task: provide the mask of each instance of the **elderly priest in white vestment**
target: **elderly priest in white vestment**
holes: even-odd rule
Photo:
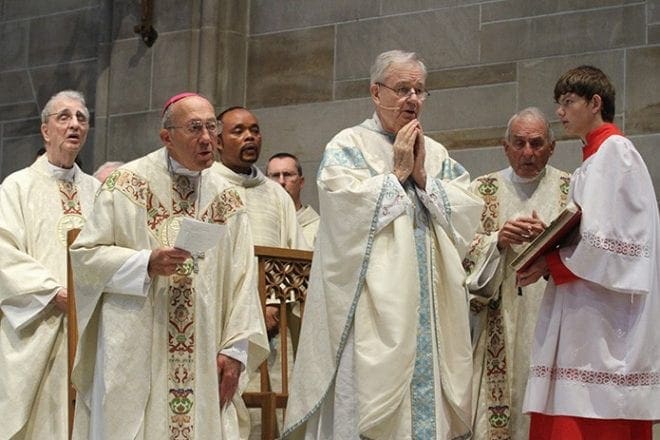
[[[248,371],[252,371],[267,355],[268,347],[262,313],[259,305],[253,268],[252,243],[245,206],[235,190],[213,169],[217,124],[212,106],[205,98],[193,93],[175,95],[166,103],[160,137],[164,147],[115,170],[105,181],[98,195],[87,227],[81,234],[71,250],[75,268],[80,339],[73,375],[74,382],[79,391],[74,425],[74,439],[238,439],[248,436],[238,423],[247,416],[240,395]],[[184,217],[222,226],[219,243],[204,252],[195,254],[173,247]]]
[[[66,90],[52,96],[43,109],[41,129],[46,152],[29,167],[12,174],[5,179],[0,190],[0,347],[0,439],[46,439],[63,440],[68,438],[67,399],[67,340],[66,237],[68,229],[81,228],[92,207],[94,195],[99,185],[97,180],[81,171],[75,160],[85,142],[89,129],[89,114],[83,95],[76,91]]]
[[[528,439],[529,417],[521,413],[527,380],[530,354],[536,319],[546,282],[543,278],[521,290],[517,287],[516,272],[510,266],[511,261],[558,215],[567,203],[570,174],[550,166],[548,162],[555,148],[555,140],[547,117],[537,108],[529,107],[513,115],[509,120],[503,142],[504,152],[511,166],[479,177],[471,183],[471,190],[484,200],[485,204],[481,219],[481,226],[464,261],[471,293],[471,310],[473,322],[474,360],[473,393],[474,419],[474,437],[481,440],[505,439],[518,440]]]
[[[375,106],[375,115],[356,126],[343,130],[327,144],[318,176],[319,201],[322,212],[305,312],[285,422],[284,438],[330,439],[401,439],[408,438],[431,439],[468,438],[470,434],[470,413],[472,362],[465,274],[460,263],[479,223],[483,203],[468,191],[469,174],[451,158],[442,145],[424,136],[419,115],[428,93],[425,88],[426,68],[416,54],[399,51],[380,53],[371,69],[371,96]]]

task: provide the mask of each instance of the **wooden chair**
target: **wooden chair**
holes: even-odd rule
[[[81,229],[72,229],[67,232],[67,293],[68,297],[67,326],[68,364],[67,376],[68,382],[68,406],[69,438],[71,438],[72,434],[75,405],[76,393],[71,381],[71,373],[75,357],[78,333],[77,330],[77,321],[73,274],[69,250],[70,247],[77,237]]]
[[[270,376],[267,360],[260,367],[260,392],[244,392],[242,396],[247,408],[261,408],[262,426],[262,440],[273,440],[277,433],[277,422],[276,413],[277,409],[285,410],[288,398],[288,364],[287,353],[288,348],[287,335],[289,328],[289,319],[287,315],[287,309],[294,303],[299,304],[301,321],[302,320],[312,258],[312,252],[299,250],[259,246],[255,246],[255,254],[258,260],[258,289],[263,310],[266,311],[266,299],[271,298],[279,298],[279,325],[281,361],[281,390],[272,390],[270,386]],[[297,343],[296,337],[293,343]]]

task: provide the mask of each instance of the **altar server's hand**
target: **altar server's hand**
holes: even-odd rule
[[[156,276],[168,276],[174,274],[177,269],[177,265],[182,264],[186,259],[190,257],[190,253],[184,250],[171,247],[160,247],[152,251],[150,255],[147,269],[149,277],[153,279]]]
[[[241,367],[241,363],[237,360],[222,354],[217,354],[217,366],[219,385],[219,392],[221,408],[224,408],[232,399],[237,390]]]
[[[535,283],[537,280],[543,276],[549,276],[549,270],[545,256],[541,256],[534,261],[528,268],[523,271],[521,271],[516,274],[517,286],[522,287]]]

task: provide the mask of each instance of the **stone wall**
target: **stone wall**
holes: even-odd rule
[[[83,158],[89,171],[106,160],[129,160],[158,147],[159,110],[167,97],[182,90],[196,90],[211,98],[219,110],[230,105],[246,105],[258,115],[264,135],[261,166],[272,153],[288,150],[301,158],[308,181],[302,196],[316,205],[314,178],[325,144],[338,131],[368,118],[373,110],[368,93],[369,67],[377,53],[394,48],[417,51],[424,57],[430,73],[426,84],[431,92],[422,116],[425,133],[443,142],[474,176],[506,165],[499,143],[509,116],[522,107],[535,104],[555,119],[551,90],[558,75],[570,67],[589,62],[604,69],[617,88],[616,121],[643,153],[660,193],[660,158],[657,152],[660,133],[660,0],[575,0],[571,1],[483,0],[156,0],[154,25],[159,35],[153,47],[148,48],[132,30],[140,21],[140,2],[125,0],[0,0],[0,167],[2,176],[29,163],[40,143],[38,114],[49,94],[64,87],[80,88],[87,94],[96,119]],[[580,163],[579,141],[565,139],[561,127],[556,127],[560,142],[552,162],[570,171]]]
[[[102,8],[98,1],[82,0],[44,1],[40,0],[0,0],[0,172],[2,177],[31,163],[43,142],[39,133],[40,113],[49,97],[58,90],[72,88],[82,91],[86,96],[90,110],[94,113],[98,56],[98,44],[103,35],[100,30],[99,21]],[[91,128],[90,140],[81,158],[86,167],[92,167],[94,127]]]

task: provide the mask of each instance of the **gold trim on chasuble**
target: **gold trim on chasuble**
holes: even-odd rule
[[[193,262],[191,257],[180,265],[176,273],[169,278],[168,325],[168,420],[169,436],[170,440],[193,439],[194,433],[195,375],[195,292],[193,280]],[[195,217],[197,196],[194,183],[186,176],[177,175],[173,178],[171,212],[159,202],[144,179],[126,170],[121,170],[113,173],[106,181],[104,187],[111,190],[116,188],[147,211],[147,225],[159,242],[166,246],[172,246],[179,230],[181,217]],[[223,224],[230,213],[242,207],[240,198],[235,190],[225,190],[212,201],[208,208],[200,217],[201,221]]]
[[[506,440],[511,438],[510,428],[511,406],[508,383],[510,379],[508,375],[506,352],[505,329],[501,307],[501,295],[490,301],[487,306],[485,359],[486,377],[486,395],[488,412],[489,440]],[[484,231],[486,234],[497,233],[500,227],[499,212],[499,202],[496,196],[499,186],[497,177],[488,176],[478,179],[480,183],[478,190],[485,204],[481,219]],[[559,186],[560,196],[559,201],[560,209],[566,205],[570,182],[570,176],[561,176]]]
[[[81,229],[85,222],[82,211],[79,195],[79,190],[75,183],[59,179],[58,184],[62,211],[62,215],[57,225],[57,235],[60,242],[67,246],[67,232],[72,229]]]

